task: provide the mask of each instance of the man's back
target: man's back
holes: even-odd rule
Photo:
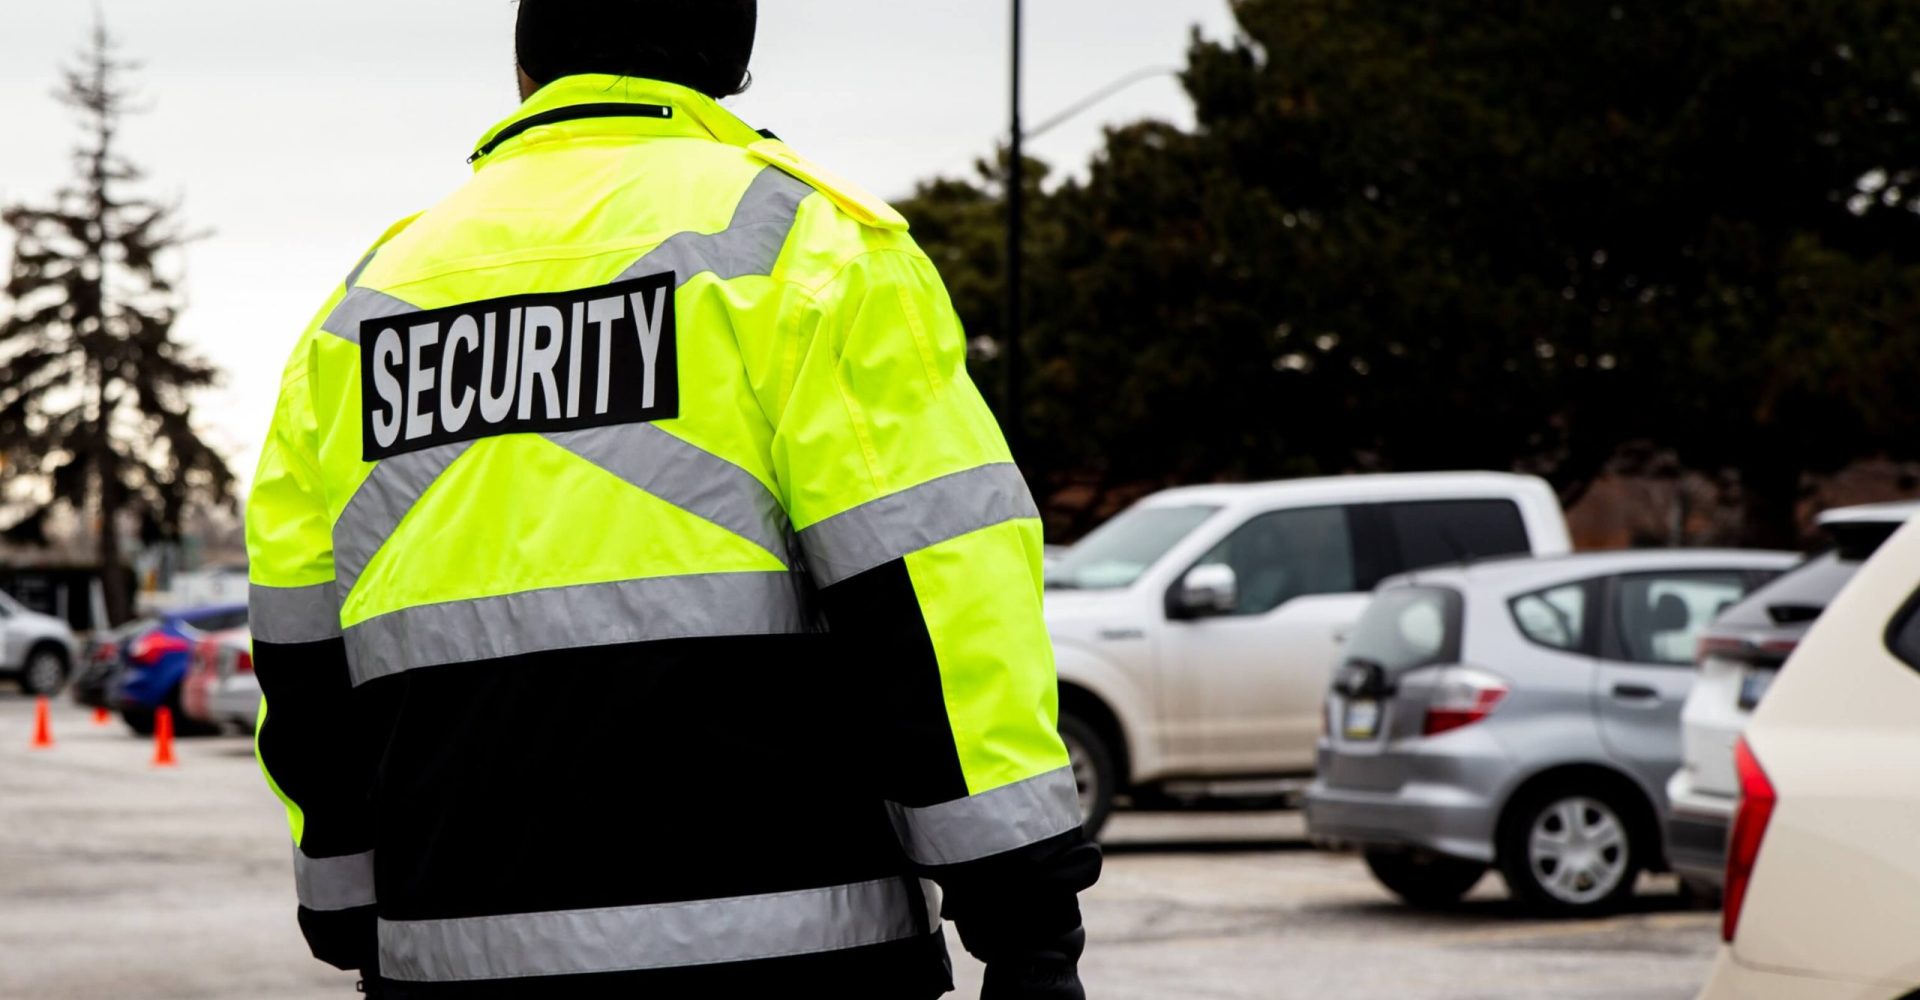
[[[378,973],[396,996],[554,996],[819,987],[841,996],[933,997],[948,986],[936,880],[952,893],[948,914],[1006,982],[1065,980],[1079,951],[1076,893],[1098,872],[1054,725],[1052,661],[1038,613],[1038,527],[1031,501],[964,369],[964,340],[934,271],[891,209],[829,178],[688,89],[649,81],[573,75],[548,86],[481,143],[475,180],[378,246],[295,352],[250,509],[259,669],[269,702],[260,754],[294,821],[305,928],[321,958]]]

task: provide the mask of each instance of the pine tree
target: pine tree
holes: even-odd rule
[[[37,524],[54,505],[69,505],[94,525],[109,617],[117,623],[130,613],[118,525],[127,514],[138,516],[145,539],[174,537],[190,502],[229,500],[233,478],[223,459],[203,441],[190,422],[192,393],[215,383],[219,371],[172,338],[182,304],[175,271],[166,267],[191,237],[180,225],[175,206],[123,193],[145,175],[120,153],[121,123],[135,108],[123,79],[136,65],[120,58],[104,24],[98,24],[55,96],[78,113],[84,136],[75,151],[77,177],[45,206],[10,205],[0,215],[14,237],[14,257],[5,288],[8,307],[0,316],[0,499],[32,507],[21,521]]]

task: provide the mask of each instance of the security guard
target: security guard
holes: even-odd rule
[[[257,750],[293,826],[300,923],[317,958],[364,974],[368,991],[391,997],[934,997],[952,988],[941,917],[987,966],[987,998],[1079,998],[1080,892],[1099,874],[1056,723],[1056,680],[1040,610],[1040,523],[1026,487],[964,366],[964,335],[938,275],[895,210],[734,117],[715,102],[743,89],[757,14],[753,0],[522,0],[518,36],[524,106],[476,144],[474,178],[444,203],[391,229],[336,292],[292,354],[247,511],[257,672],[266,693]]]

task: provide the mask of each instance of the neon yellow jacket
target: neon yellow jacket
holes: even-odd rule
[[[480,142],[475,177],[443,203],[389,231],[334,295],[292,353],[247,510],[256,664],[266,695],[258,752],[293,825],[302,923],[318,956],[343,967],[375,970],[397,990],[471,981],[539,982],[527,995],[564,996],[561,985],[615,977],[742,986],[759,980],[844,990],[847,978],[900,984],[900,997],[945,983],[940,906],[989,965],[1070,966],[1079,949],[1076,893],[1098,874],[1056,724],[1056,677],[1040,611],[1040,521],[1024,484],[964,365],[964,336],[936,271],[893,209],[745,125],[702,94],[654,81],[579,75],[550,84]]]

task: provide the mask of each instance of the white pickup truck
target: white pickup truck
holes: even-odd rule
[[[1555,555],[1571,550],[1567,527],[1556,494],[1538,478],[1494,473],[1425,473],[1174,488],[1144,499],[1070,548],[1048,572],[1047,617],[1060,671],[1061,732],[1072,756],[1090,832],[1099,830],[1119,794],[1141,795],[1175,783],[1213,784],[1311,776],[1328,686],[1341,646],[1380,580],[1415,568],[1504,555]]]

